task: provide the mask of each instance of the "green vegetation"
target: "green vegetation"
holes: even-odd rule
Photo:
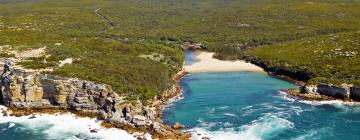
[[[256,63],[263,63],[273,71],[285,70],[291,72],[303,72],[303,78],[311,84],[322,82],[323,83],[330,83],[339,85],[344,83],[353,84],[360,84],[360,31],[355,32],[346,32],[342,33],[318,36],[312,37],[271,46],[258,47],[253,49],[249,52],[251,56],[256,56]]]
[[[0,53],[0,58],[10,58],[16,56],[14,54],[2,53]]]
[[[327,68],[326,72],[322,72],[320,67],[314,67],[306,64],[314,61],[310,57],[300,64],[301,55],[294,55],[295,59],[285,54],[290,54],[296,47],[299,54],[303,54],[313,49],[302,49],[301,40],[306,39],[314,41],[324,40],[331,34],[340,36],[336,42],[344,42],[348,47],[357,46],[346,43],[347,37],[356,40],[356,32],[360,30],[360,0],[315,0],[311,1],[295,0],[210,0],[203,1],[185,0],[178,1],[172,0],[119,0],[30,0],[26,1],[18,0],[1,0],[0,5],[0,45],[11,45],[11,49],[20,51],[47,46],[47,52],[49,56],[37,58],[28,58],[19,64],[32,69],[51,67],[55,69],[51,74],[91,80],[111,85],[120,94],[131,95],[132,100],[137,98],[146,99],[151,98],[170,86],[172,82],[171,76],[180,70],[183,59],[183,53],[180,46],[187,42],[193,42],[205,44],[212,51],[216,52],[216,57],[220,59],[242,59],[247,55],[255,55],[260,59],[268,59],[275,65],[283,67],[282,62],[289,64],[292,70],[305,70],[304,65],[312,78],[328,80],[330,73],[336,73],[331,79],[341,79],[345,81],[358,78],[354,72],[360,66],[355,62],[358,54],[353,57],[353,61],[345,61],[351,58],[338,59],[344,61],[341,68]],[[58,67],[59,61],[72,57],[75,61],[70,65],[66,64],[62,67]],[[318,64],[323,64],[334,59],[329,59],[318,58]],[[247,49],[262,45],[271,45],[267,47],[260,47],[249,52]],[[333,43],[324,43],[326,49],[333,49]],[[277,47],[286,49],[280,53],[275,53]],[[341,72],[347,66],[355,66]]]

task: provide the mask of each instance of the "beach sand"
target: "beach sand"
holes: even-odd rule
[[[194,63],[190,65],[185,65],[184,67],[185,71],[192,73],[205,72],[226,72],[245,71],[259,72],[263,72],[265,71],[261,68],[253,64],[249,63],[246,62],[242,60],[232,61],[226,61],[220,60],[213,58],[214,53],[208,52],[197,52],[196,56],[199,61]]]

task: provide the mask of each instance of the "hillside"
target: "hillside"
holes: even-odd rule
[[[339,85],[344,83],[351,84],[360,84],[360,59],[359,55],[360,49],[360,31],[355,32],[348,32],[333,34],[317,36],[309,38],[306,38],[281,44],[254,48],[249,51],[249,59],[254,62],[265,65],[271,71],[291,76],[300,80],[306,81],[310,84],[325,83]]]
[[[0,58],[19,58],[19,64],[26,68],[41,69],[46,73],[68,77],[76,77],[83,79],[111,85],[117,93],[129,95],[129,99],[141,98],[146,99],[162,92],[172,84],[171,76],[180,70],[183,60],[183,53],[180,47],[186,42],[203,44],[216,53],[215,57],[221,59],[242,59],[249,54],[262,60],[267,61],[276,67],[292,71],[300,71],[305,75],[304,80],[342,83],[340,82],[356,83],[358,78],[358,33],[360,29],[360,0],[315,0],[311,1],[295,0],[232,0],[220,1],[216,0],[200,1],[187,0],[179,1],[164,0],[148,1],[143,0],[137,1],[128,0],[114,1],[81,0],[77,1],[64,0],[60,1],[34,0],[28,1],[0,0]],[[13,52],[16,51],[20,53],[39,48],[45,48],[45,53],[38,56],[21,57]],[[270,45],[265,47],[259,47],[246,53],[248,49],[264,45]],[[353,57],[342,56],[349,51]],[[326,42],[319,44],[318,42],[323,40]],[[320,65],[328,62],[330,65]],[[66,64],[71,60],[73,64]]]

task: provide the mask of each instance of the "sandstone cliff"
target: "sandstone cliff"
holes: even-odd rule
[[[335,99],[352,100],[356,101],[360,101],[360,87],[358,86],[343,84],[340,86],[331,85],[327,84],[319,83],[321,84],[313,85],[306,85],[301,87],[300,92],[302,94],[317,95],[321,95],[331,97]]]
[[[180,134],[166,125],[159,119],[159,106],[166,100],[152,100],[150,105],[143,105],[140,101],[130,103],[123,98],[126,98],[114,92],[109,85],[97,84],[90,81],[82,80],[75,78],[66,78],[36,73],[26,72],[21,69],[14,69],[11,64],[11,60],[4,60],[0,64],[1,69],[0,70],[0,103],[6,106],[18,109],[58,109],[67,110],[78,113],[89,114],[110,123],[114,126],[125,128],[131,128],[135,130],[140,130],[149,132],[162,137],[178,137]],[[175,86],[174,86],[163,94],[167,97],[173,95],[177,90]]]

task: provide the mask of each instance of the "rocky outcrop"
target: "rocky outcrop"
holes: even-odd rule
[[[356,101],[360,101],[360,86],[353,86],[351,89],[351,91],[350,98]]]
[[[206,50],[209,48],[201,43],[197,43],[187,42],[181,47],[185,50]]]
[[[314,85],[308,85],[301,87],[300,93],[304,94],[321,95],[322,95],[330,97],[337,99],[344,99],[346,100],[351,99],[356,101],[360,101],[360,87],[358,86],[343,84],[341,86],[337,86],[329,84],[325,84],[321,83],[322,84]]]
[[[157,135],[164,136],[172,135],[172,137],[176,136],[175,131],[168,126],[162,123],[159,117],[159,106],[165,101],[157,100],[151,101],[152,104],[145,106],[139,101],[131,103],[127,102],[123,97],[113,91],[110,86],[102,84],[97,84],[90,81],[82,80],[75,78],[65,78],[43,74],[26,72],[21,69],[13,69],[11,62],[12,61],[6,60],[2,63],[3,67],[0,71],[0,102],[6,106],[18,109],[57,109],[68,110],[77,113],[86,114],[90,114],[100,119],[105,120],[115,126],[123,127],[124,126],[144,130]],[[169,96],[175,93],[177,89],[174,85],[173,87],[164,93],[164,95]]]
[[[109,88],[106,85],[98,84],[88,81],[81,80],[74,78],[63,78],[42,74],[28,73],[18,69],[12,69],[10,62],[8,60],[4,65],[4,70],[0,76],[1,82],[0,86],[1,88],[2,103],[7,106],[18,108],[59,108],[68,109],[90,113],[99,113],[100,110],[111,112],[115,105],[115,99],[121,102],[121,98]]]
[[[317,92],[323,95],[329,96],[341,99],[345,99],[350,97],[350,93],[349,88],[345,87],[339,87],[332,85],[323,84],[319,84],[318,86],[317,84]]]

